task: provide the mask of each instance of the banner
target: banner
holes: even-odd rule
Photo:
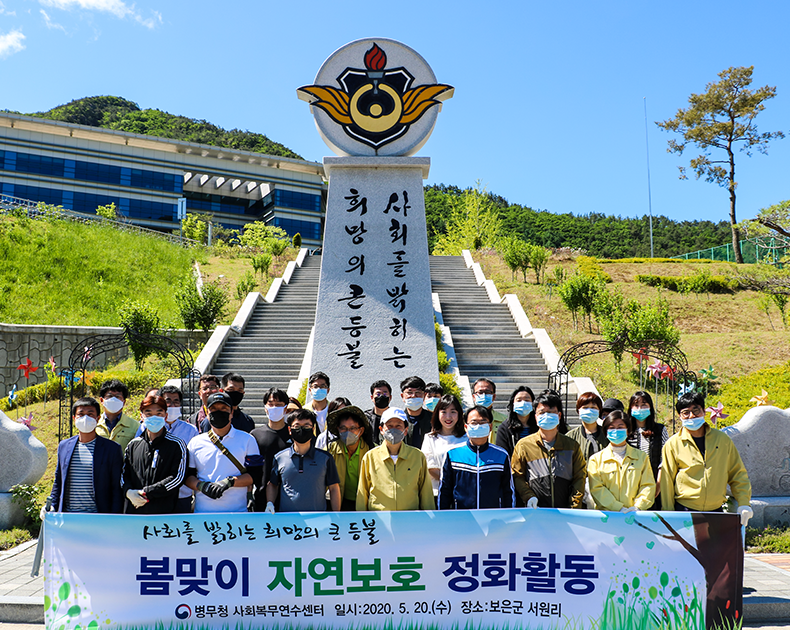
[[[733,514],[660,512],[608,513],[590,510],[512,509],[471,511],[268,514],[104,515],[47,513],[45,525],[45,618],[47,628],[190,628],[354,628],[375,629],[490,628],[714,628],[735,625],[741,615],[743,564],[739,516]]]

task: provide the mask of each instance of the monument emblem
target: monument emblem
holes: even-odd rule
[[[431,160],[425,157],[410,157],[428,140],[443,100],[453,95],[453,87],[439,83],[423,58],[410,48],[393,40],[379,38],[356,41],[340,48],[323,63],[314,84],[297,89],[299,98],[310,103],[321,137],[339,157],[324,157],[324,170],[329,182],[316,316],[312,345],[310,372],[322,371],[332,377],[332,391],[362,405],[370,399],[369,384],[382,379],[396,388],[404,378],[417,374],[427,382],[439,382],[423,191]]]
[[[430,68],[421,56],[411,49],[396,41],[381,38],[353,42],[343,47],[329,57],[317,74],[315,84],[301,87],[297,91],[299,98],[308,102],[313,106],[317,126],[322,136],[332,150],[341,155],[412,155],[423,145],[432,131],[441,102],[453,95],[453,88],[445,84],[438,84]]]

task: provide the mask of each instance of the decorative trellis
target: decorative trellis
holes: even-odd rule
[[[638,358],[640,373],[640,386],[644,387],[646,378],[643,377],[647,357],[655,359],[668,368],[661,380],[665,382],[660,393],[666,392],[672,411],[673,429],[676,429],[676,415],[674,402],[681,393],[695,389],[697,382],[697,375],[688,369],[688,362],[686,356],[677,345],[658,340],[647,340],[636,343],[622,335],[613,341],[597,340],[581,343],[571,347],[560,358],[557,369],[548,376],[548,387],[557,391],[563,399],[566,409],[570,399],[570,371],[582,359],[599,354],[610,353],[617,357],[621,357],[627,352]]]
[[[85,378],[87,368],[92,361],[103,354],[110,353],[121,348],[127,348],[132,342],[151,350],[155,355],[172,357],[177,365],[172,378],[180,378],[183,398],[182,411],[184,416],[190,416],[196,408],[198,382],[201,375],[199,371],[192,368],[192,357],[185,345],[168,336],[143,333],[125,326],[123,333],[90,336],[77,343],[70,354],[67,368],[62,369],[60,373],[62,391],[67,392],[68,396],[61,396],[59,410],[59,441],[73,434],[71,407],[74,400],[90,394]]]

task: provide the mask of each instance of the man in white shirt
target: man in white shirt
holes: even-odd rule
[[[261,466],[262,462],[257,442],[250,434],[234,428],[230,422],[232,401],[227,394],[220,392],[209,396],[206,406],[211,430],[193,438],[188,444],[189,460],[188,476],[184,484],[195,492],[195,512],[247,512],[247,488],[253,484],[253,478],[248,469]]]

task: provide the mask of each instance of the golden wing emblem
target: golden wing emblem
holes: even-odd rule
[[[453,89],[451,85],[437,84],[431,85],[422,85],[409,90],[405,93],[403,99],[404,107],[400,122],[404,124],[411,124],[417,120],[431,107],[438,104],[443,100],[451,96]]]
[[[297,91],[299,98],[308,102],[312,105],[322,109],[336,122],[343,125],[351,125],[352,121],[349,110],[350,99],[347,93],[330,86],[321,86],[313,85],[299,88]]]

